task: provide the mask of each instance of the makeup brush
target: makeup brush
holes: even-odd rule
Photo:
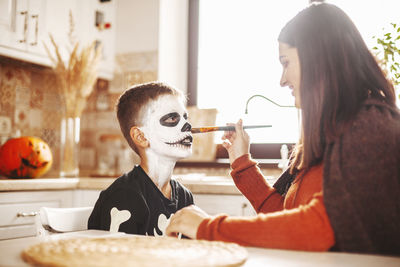
[[[193,134],[198,133],[203,133],[217,131],[235,131],[235,126],[210,126],[208,127],[192,128],[191,131]],[[249,125],[247,126],[243,126],[244,129],[250,129],[259,128],[272,127],[272,125]]]

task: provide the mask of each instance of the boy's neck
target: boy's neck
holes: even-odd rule
[[[171,199],[171,190],[170,181],[176,162],[175,160],[170,158],[160,157],[159,155],[151,154],[149,155],[147,152],[146,156],[142,156],[140,165],[160,191],[161,191],[166,198]]]

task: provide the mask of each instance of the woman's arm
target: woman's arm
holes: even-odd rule
[[[269,186],[257,165],[257,162],[251,160],[249,152],[250,144],[250,139],[248,135],[243,129],[242,120],[240,120],[235,124],[229,124],[235,126],[235,131],[229,131],[225,132],[222,138],[223,142],[222,145],[224,146],[228,153],[232,169],[231,176],[232,176],[237,187],[248,199],[257,212],[268,212],[280,210],[283,208],[283,204],[284,198],[276,192],[276,190]]]
[[[317,251],[326,251],[334,245],[334,234],[323,203],[322,192],[316,194],[312,200],[307,204],[294,209],[286,210],[265,214],[259,214],[254,217],[230,217],[225,215],[221,215],[211,218],[205,218],[200,224],[198,228],[196,238],[201,239],[234,242],[246,246],[287,249]]]
[[[259,168],[257,167],[257,163],[251,159],[249,154],[244,154],[233,162],[231,175],[237,187],[241,192],[250,202],[257,213],[261,212],[265,213],[283,210],[284,197],[282,196],[273,188],[267,183]]]
[[[169,225],[166,230],[167,235],[172,236],[180,233],[191,238],[219,241],[234,242],[246,246],[315,251],[325,251],[332,247],[335,243],[334,234],[323,203],[322,192],[315,194],[311,201],[306,205],[302,205],[297,208],[265,214],[261,213],[253,217],[233,217],[225,215],[221,215],[214,217],[210,217],[203,211],[195,206],[190,206],[180,210],[172,217]]]

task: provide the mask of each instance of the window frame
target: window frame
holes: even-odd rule
[[[199,0],[189,0],[188,23],[188,85],[187,89],[188,101],[188,106],[197,106],[197,91],[198,75],[197,71],[198,67],[198,53],[199,31]],[[270,167],[276,167],[280,158],[281,158],[280,151],[281,146],[285,144],[289,147],[289,154],[295,143],[258,143],[250,145],[250,153],[254,159],[259,160],[260,164]],[[216,162],[224,164],[229,163],[228,158],[228,154],[221,144],[217,144]]]

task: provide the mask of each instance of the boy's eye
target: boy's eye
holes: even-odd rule
[[[179,113],[175,112],[164,115],[164,116],[161,117],[160,122],[161,125],[169,127],[173,127],[177,125],[178,124],[180,120],[180,116]]]

